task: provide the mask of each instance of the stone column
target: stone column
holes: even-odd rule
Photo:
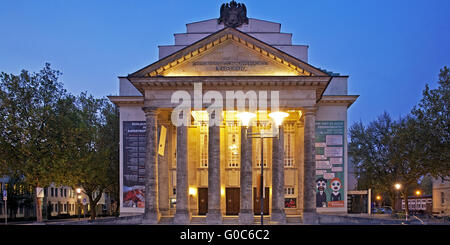
[[[159,146],[164,145],[164,155],[162,156],[158,154],[158,168],[159,204],[159,210],[162,215],[169,215],[169,145],[168,147],[169,140],[169,136],[171,132],[170,125],[167,121],[159,127],[158,137],[159,141]],[[161,141],[161,128],[164,126],[166,129],[166,137],[164,142]]]
[[[145,183],[145,208],[143,220],[143,224],[155,224],[159,222],[160,215],[159,211],[158,202],[158,182],[157,159],[157,115],[158,115],[157,108],[153,107],[144,107],[143,109],[145,113],[146,119],[146,153],[145,174],[146,178]]]
[[[274,137],[272,146],[273,150],[272,157],[272,203],[271,222],[279,224],[283,224],[286,223],[286,218],[284,210],[284,186],[285,182],[284,177],[284,134],[282,126],[279,126],[279,132],[278,137]]]
[[[221,198],[221,190],[220,167],[220,125],[211,125],[210,123],[209,130],[208,155],[208,209],[206,219],[208,224],[222,224],[221,204],[220,206]]]
[[[240,207],[239,220],[240,224],[253,224],[254,220],[253,206],[252,177],[252,139],[250,136],[252,132],[251,126],[249,127],[241,126],[241,158],[240,165],[241,163],[240,174]]]
[[[176,169],[176,212],[174,216],[174,224],[187,224],[190,222],[190,218],[188,192],[188,163],[187,140],[187,126],[182,125],[182,126],[177,127],[177,152],[176,156],[177,160]]]
[[[315,164],[315,110],[313,109],[303,110],[304,116],[304,170],[304,196],[303,219],[303,223],[313,224],[317,223],[316,208],[316,204],[315,169],[316,171]]]

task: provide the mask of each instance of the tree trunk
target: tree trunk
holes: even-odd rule
[[[37,222],[42,222],[42,218],[41,207],[40,209],[41,205],[41,202],[40,197],[39,199],[36,195],[36,204],[35,208],[36,212],[36,216]]]
[[[37,184],[34,189],[36,205],[35,207],[36,213],[36,220],[38,223],[42,222],[42,217],[41,202],[40,198],[37,197],[38,192],[37,194],[36,189],[37,188],[39,187],[39,184]]]
[[[91,217],[90,218],[91,220],[95,220],[96,216],[96,207],[97,205],[93,203],[90,202],[90,213]]]
[[[115,211],[114,215],[117,216],[119,216],[120,212],[120,206],[118,201],[115,201]]]

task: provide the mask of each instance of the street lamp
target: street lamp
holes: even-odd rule
[[[382,198],[381,195],[377,195],[376,198],[376,199],[378,202],[379,207],[381,208],[381,202]]]
[[[416,190],[415,194],[418,196],[422,195],[421,194],[421,191],[420,190]]]
[[[269,134],[263,130],[258,133],[251,133],[249,138],[260,138],[261,142],[261,158],[260,165],[261,169],[260,176],[260,207],[261,221],[261,225],[263,225],[264,209],[264,202],[263,197],[264,189],[263,191],[264,179],[264,138],[274,138],[278,135],[273,132]],[[251,120],[257,116],[253,113],[247,112],[239,112],[236,116],[241,122],[242,126],[244,126],[246,131],[245,130],[245,135],[247,138],[247,129]],[[273,112],[268,115],[275,122],[274,129],[275,129],[280,127],[285,117],[289,116],[289,113],[282,112],[276,111],[278,112]]]
[[[80,195],[81,191],[81,188],[76,188],[77,196],[78,212],[78,217],[80,221],[80,215],[81,209],[80,205],[82,204],[80,204],[82,196]]]

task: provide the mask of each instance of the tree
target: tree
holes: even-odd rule
[[[71,171],[78,174],[78,182],[83,188],[83,192],[88,195],[91,215],[91,219],[96,219],[96,207],[102,196],[105,191],[116,194],[118,193],[118,148],[117,148],[119,136],[118,121],[118,111],[116,107],[112,105],[104,99],[96,99],[91,96],[87,96],[86,93],[82,93],[77,100],[79,112],[79,123],[78,127],[79,131],[79,156],[73,166],[75,170]]]
[[[422,157],[426,154],[424,145],[427,143],[422,140],[422,136],[424,133],[419,125],[420,124],[415,118],[408,116],[400,119],[393,127],[393,134],[391,162],[397,169],[397,177],[402,186],[401,191],[406,205],[408,203],[408,197],[413,190],[413,188],[416,188],[420,179],[427,174],[427,170],[423,161],[424,157]],[[409,214],[409,206],[405,205],[405,212],[408,217]]]
[[[24,70],[18,75],[8,74],[2,72],[0,76],[1,81],[0,98],[0,116],[2,120],[0,131],[0,163],[2,174],[21,176],[26,184],[34,191],[36,187],[44,187],[52,183],[65,183],[67,176],[67,167],[70,157],[66,155],[65,149],[72,145],[69,140],[72,136],[74,128],[70,125],[65,125],[61,122],[71,122],[63,117],[71,115],[71,105],[72,97],[66,93],[58,79],[61,73],[51,68],[48,62],[40,72],[31,74]],[[38,222],[42,221],[41,200],[35,196],[36,204],[36,214]]]
[[[349,153],[354,161],[358,182],[358,188],[363,189],[372,188],[377,193],[383,193],[387,195],[391,203],[395,202],[396,193],[393,187],[398,178],[398,169],[391,161],[393,143],[393,127],[394,123],[390,116],[385,112],[374,121],[369,123],[367,127],[360,122],[353,124],[349,130],[350,134]]]
[[[423,163],[428,172],[434,177],[440,177],[447,180],[450,175],[450,114],[449,110],[450,102],[450,71],[447,67],[443,67],[440,71],[438,85],[437,89],[430,89],[427,83],[423,92],[423,96],[418,105],[414,107],[411,113],[416,118],[422,134],[421,137],[421,141],[424,142],[424,148]]]

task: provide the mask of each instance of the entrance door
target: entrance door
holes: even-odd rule
[[[226,188],[226,215],[238,215],[240,210],[240,188]]]
[[[257,188],[254,188],[254,214],[259,215],[261,214],[261,210],[259,193],[257,193]],[[269,196],[270,190],[269,192],[269,187],[266,187],[265,190],[265,196],[263,199],[263,214],[265,215],[269,215]]]
[[[208,210],[208,188],[198,188],[198,215],[206,215],[206,214]]]

